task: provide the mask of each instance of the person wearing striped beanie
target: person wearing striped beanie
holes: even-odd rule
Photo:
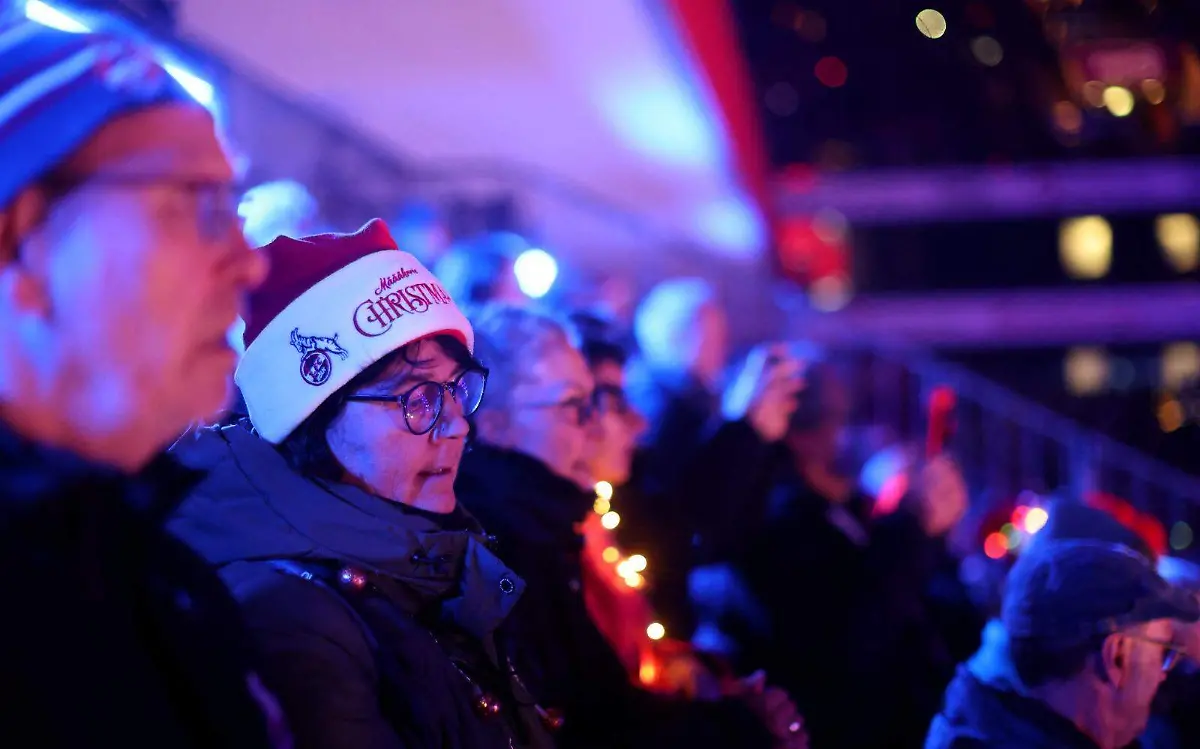
[[[0,746],[282,747],[290,744],[276,704],[254,674],[250,642],[227,590],[199,556],[166,532],[162,521],[199,477],[162,453],[191,424],[224,404],[236,356],[224,341],[245,293],[264,279],[267,265],[241,239],[231,184],[233,173],[210,114],[190,98],[150,53],[118,35],[63,33],[25,20],[0,26],[0,348],[0,569],[6,570],[0,590],[6,613],[0,655],[7,683]]]

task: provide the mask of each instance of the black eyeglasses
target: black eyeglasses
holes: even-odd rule
[[[525,402],[517,405],[529,408],[548,408],[561,409],[572,415],[576,425],[583,426],[599,415],[610,413],[621,415],[629,413],[629,404],[623,390],[614,386],[600,385],[593,390],[590,397],[577,396],[560,401],[548,402]]]
[[[238,209],[240,191],[235,184],[225,181],[196,178],[184,178],[168,175],[128,174],[105,174],[87,175],[55,174],[43,180],[42,184],[50,193],[52,199],[61,198],[74,191],[88,185],[132,189],[165,187],[187,196],[194,206],[194,218],[196,230],[201,239],[207,242],[214,242],[227,238],[232,231],[240,231],[240,219]]]
[[[1169,672],[1185,657],[1189,655],[1183,648],[1172,642],[1144,636],[1127,633],[1123,633],[1126,637],[1143,642],[1160,646],[1163,651],[1162,669],[1164,673]]]
[[[419,436],[430,432],[437,423],[443,411],[445,394],[449,393],[461,406],[465,417],[477,411],[482,401],[487,382],[487,371],[482,369],[468,369],[450,382],[424,381],[398,395],[346,395],[348,401],[396,403],[403,409],[406,426],[412,434]]]

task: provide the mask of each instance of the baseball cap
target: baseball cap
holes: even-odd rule
[[[1200,618],[1200,604],[1190,592],[1175,587],[1159,576],[1150,560],[1128,546],[1097,540],[1063,540],[1035,545],[1025,552],[1010,571],[1002,605],[1001,618],[1011,637],[1071,643],[1093,636],[1111,633],[1132,625],[1159,619],[1173,619],[1191,623]]]
[[[34,183],[77,150],[105,124],[123,114],[161,103],[193,101],[184,88],[168,73],[149,50],[128,39],[111,34],[62,32],[31,21],[0,22],[0,165],[0,210],[7,206],[24,188]]]

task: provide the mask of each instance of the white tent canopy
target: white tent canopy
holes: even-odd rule
[[[725,133],[700,71],[652,0],[306,0],[182,0],[178,34],[283,91],[333,114],[404,160],[463,174],[507,174],[548,248],[582,260],[643,258],[666,247],[693,246],[715,258],[760,259],[765,239],[761,219],[738,185]],[[583,193],[632,221],[616,222],[562,195]]]

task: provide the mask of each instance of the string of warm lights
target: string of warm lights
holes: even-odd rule
[[[616,538],[615,532],[621,521],[621,516],[613,509],[612,502],[614,491],[613,486],[608,481],[598,481],[594,488],[596,497],[592,509],[600,518],[600,524],[605,535],[601,558],[627,587],[635,590],[644,588],[647,583],[645,575],[648,565],[648,559],[641,553],[627,554],[620,547]],[[666,634],[665,628],[660,622],[652,621],[646,627],[646,634],[652,640],[662,640]]]

